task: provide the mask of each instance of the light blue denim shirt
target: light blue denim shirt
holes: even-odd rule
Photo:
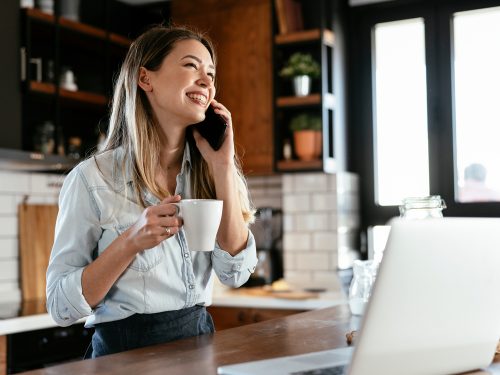
[[[92,309],[86,301],[82,293],[81,279],[84,268],[103,252],[119,235],[136,222],[143,210],[136,202],[130,176],[130,166],[121,174],[121,162],[124,156],[123,148],[117,148],[82,162],[69,173],[64,182],[59,199],[59,211],[55,231],[55,238],[47,273],[47,309],[57,324],[67,326],[88,315],[85,326],[90,327],[96,324],[125,318],[135,313],[153,313],[181,309],[201,304],[210,305],[214,272],[223,284],[236,288],[246,282],[257,264],[255,241],[250,230],[246,248],[234,257],[214,243],[214,252],[188,251],[183,230],[152,248],[138,253],[98,306]],[[191,196],[190,180],[191,168],[189,147],[186,143],[181,171],[177,177],[176,193],[187,199]],[[154,205],[160,201],[150,193],[143,195],[147,204]]]

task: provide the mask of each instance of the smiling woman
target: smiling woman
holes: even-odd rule
[[[65,327],[88,315],[86,326],[96,328],[87,357],[95,357],[214,331],[213,322],[205,307],[211,303],[212,276],[214,271],[223,284],[236,287],[247,281],[257,262],[254,237],[248,228],[254,214],[238,161],[235,157],[231,113],[224,105],[215,100],[215,54],[211,42],[203,35],[184,27],[155,27],[142,35],[131,45],[116,82],[108,135],[103,151],[78,165],[68,176],[61,191],[60,206],[54,244],[47,274],[47,307],[54,320]],[[211,252],[194,251],[188,247],[176,207],[181,197],[223,200],[222,220]],[[227,122],[227,135],[217,152],[191,125],[202,121],[209,106]]]

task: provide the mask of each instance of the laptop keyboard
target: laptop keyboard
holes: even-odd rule
[[[291,375],[345,375],[347,370],[347,366],[333,366],[335,367],[331,367],[320,369],[301,371],[292,373]]]

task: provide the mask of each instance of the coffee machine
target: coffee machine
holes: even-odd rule
[[[283,277],[282,233],[283,233],[282,213],[281,209],[269,207],[262,207],[257,209],[255,223],[250,227],[255,238],[257,251],[258,263],[255,270],[248,281],[244,286],[248,287],[269,284]]]

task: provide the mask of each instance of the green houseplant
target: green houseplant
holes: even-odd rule
[[[293,133],[294,147],[295,153],[300,160],[308,161],[318,159],[321,154],[322,146],[322,140],[321,136],[322,124],[321,117],[305,113],[301,113],[292,118],[289,125],[290,129]]]
[[[305,96],[310,93],[311,79],[319,77],[320,73],[320,66],[313,58],[311,54],[307,53],[295,52],[297,53],[292,54],[284,66],[279,73],[280,76],[284,78],[289,78],[293,79],[295,94],[298,96]]]

